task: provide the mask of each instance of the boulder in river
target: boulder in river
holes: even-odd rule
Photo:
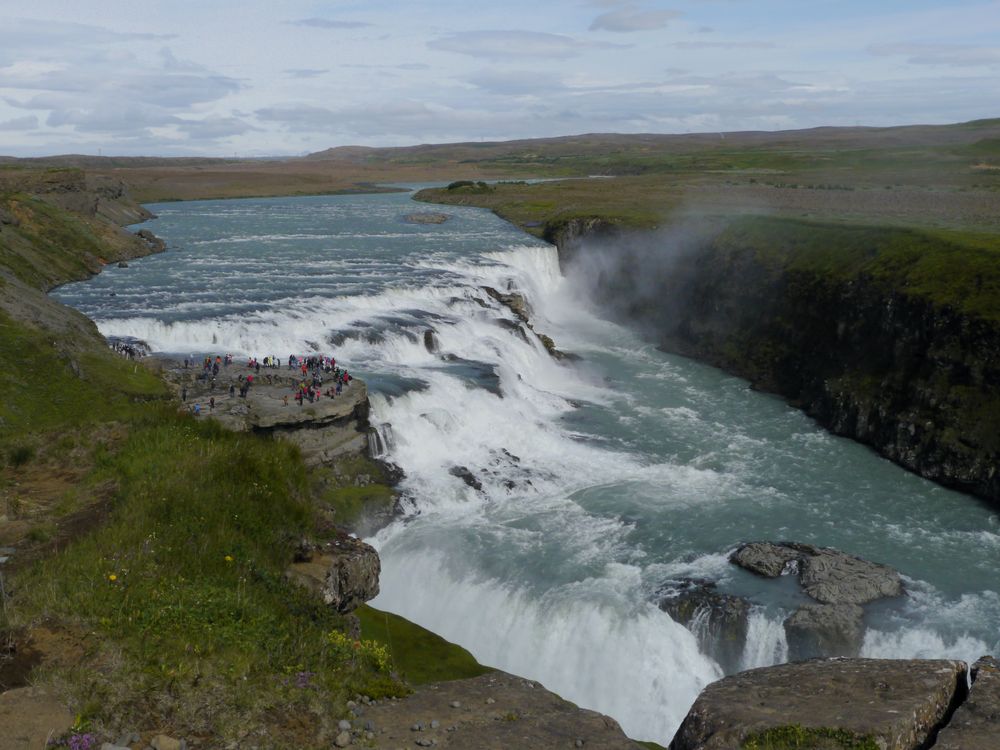
[[[442,224],[451,218],[449,214],[434,212],[419,212],[406,215],[404,219],[407,223],[429,225]]]
[[[965,698],[967,667],[964,662],[940,660],[825,659],[794,663],[746,671],[710,684],[699,696],[672,741],[670,750],[719,750],[745,747],[748,741],[756,738],[762,748],[768,738],[804,737],[816,744],[787,745],[805,747],[877,747],[886,750],[916,750],[924,747],[947,720],[955,705]]]
[[[783,622],[791,661],[795,661],[822,656],[858,656],[863,638],[863,610],[859,605],[847,603],[843,604],[807,604],[800,607]]]
[[[661,591],[658,607],[694,634],[698,641],[700,650],[717,661],[726,673],[738,671],[742,664],[749,624],[750,603],[743,598],[719,592],[714,581],[686,578],[667,583]]]
[[[770,577],[797,572],[804,592],[818,601],[828,604],[864,604],[880,598],[903,595],[903,588],[899,572],[888,566],[867,561],[835,549],[791,542],[754,542],[741,545],[730,557],[731,562],[759,575]]]

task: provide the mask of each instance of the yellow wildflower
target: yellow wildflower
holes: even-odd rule
[[[113,573],[109,574],[108,579],[111,583],[117,581],[117,575]]]
[[[224,560],[228,563],[234,562],[233,561],[233,557],[230,555],[226,555],[224,558]]]

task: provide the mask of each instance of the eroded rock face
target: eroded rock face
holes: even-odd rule
[[[365,602],[377,596],[379,591],[380,560],[375,549],[360,540],[345,535],[340,538],[324,545],[319,549],[300,555],[303,559],[293,564],[287,571],[289,578],[309,588],[322,596],[324,602],[343,614],[349,613]]]
[[[784,623],[789,652],[789,659],[795,661],[822,656],[856,656],[860,651],[863,639],[863,610],[859,605],[849,604],[809,604],[799,607]]]
[[[667,588],[668,593],[656,602],[660,609],[666,612],[677,622],[683,625],[695,635],[698,640],[700,650],[717,661],[726,673],[733,673],[741,668],[749,624],[750,603],[743,598],[718,592],[714,582],[694,579],[684,579],[669,584]]]
[[[1000,746],[1000,663],[995,658],[987,656],[978,660],[972,667],[973,682],[971,691],[967,701],[960,706],[945,729],[941,731],[934,746],[934,750],[994,750]]]
[[[670,750],[717,750],[739,748],[748,737],[770,729],[798,725],[806,729],[839,729],[859,739],[870,738],[884,750],[915,750],[924,746],[965,694],[967,668],[964,662],[939,660],[826,659],[808,661],[746,671],[711,684],[700,695],[672,741]]]

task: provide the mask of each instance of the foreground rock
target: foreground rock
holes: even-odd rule
[[[820,656],[857,656],[863,639],[863,605],[881,598],[900,596],[904,591],[899,573],[889,566],[870,562],[835,549],[793,542],[755,542],[742,545],[729,557],[731,562],[755,574],[767,577],[796,574],[805,593],[821,604],[802,606],[784,622],[790,659],[798,660]]]
[[[298,560],[289,567],[287,574],[290,579],[306,587],[320,595],[325,603],[341,614],[347,614],[379,594],[380,559],[375,549],[362,541],[344,534],[337,539],[315,548],[301,550]]]
[[[810,661],[752,670],[728,677],[707,687],[698,698],[670,745],[671,750],[704,750],[740,748],[747,739],[764,732],[797,725],[819,737],[835,729],[859,742],[866,740],[885,750],[915,750],[926,746],[954,708],[965,697],[967,668],[964,662],[937,660],[830,659]]]
[[[967,701],[960,706],[945,729],[940,734],[934,746],[935,750],[994,750],[1000,746],[1000,664],[994,657],[982,657],[972,667],[973,682],[972,689]]]
[[[34,750],[45,747],[48,740],[65,732],[73,725],[74,717],[62,703],[40,688],[31,687],[6,691],[0,695],[0,738],[0,750]]]
[[[576,747],[597,748],[604,750],[640,750],[640,745],[626,737],[617,723],[609,717],[577,707],[545,689],[538,683],[500,671],[475,678],[427,685],[416,688],[414,694],[402,701],[380,702],[378,706],[366,707],[358,723],[371,726],[374,732],[372,747],[388,749],[419,746],[451,748],[455,750],[568,749]]]

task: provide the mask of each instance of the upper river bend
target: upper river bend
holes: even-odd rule
[[[272,355],[330,352],[367,382],[385,456],[405,471],[406,514],[372,539],[382,558],[382,594],[374,601],[470,649],[480,661],[538,680],[567,699],[616,717],[630,736],[667,743],[702,686],[722,675],[719,665],[700,652],[694,636],[654,605],[656,592],[680,577],[706,578],[756,603],[741,667],[773,664],[787,656],[781,621],[806,598],[793,586],[755,578],[727,563],[726,554],[741,541],[788,539],[832,547],[895,567],[903,573],[908,595],[867,608],[863,655],[974,658],[1000,648],[1000,519],[985,504],[910,475],[861,446],[830,435],[776,398],[751,391],[745,382],[687,359],[662,353],[624,328],[605,321],[561,274],[555,249],[523,234],[483,209],[447,208],[453,218],[441,225],[409,225],[402,217],[418,209],[406,193],[393,194],[187,202],[150,206],[160,217],[147,225],[168,242],[169,251],[58,289],[53,296],[93,317],[105,335],[140,337],[161,352]],[[525,294],[534,326],[579,360],[556,362],[537,339],[514,330],[512,312],[481,291],[484,285]],[[448,470],[465,466],[482,484],[477,490]],[[440,350],[428,352],[423,335],[432,329]]]

